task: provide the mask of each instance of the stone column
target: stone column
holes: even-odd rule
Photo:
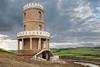
[[[46,50],[48,45],[47,43],[47,39],[46,38],[45,45],[44,43]]]
[[[45,48],[45,44],[46,42],[44,40],[43,45],[43,50]]]
[[[30,48],[32,51],[32,38],[30,38]]]
[[[49,41],[50,40],[46,39],[47,40],[46,44],[47,42],[47,50],[49,47]]]
[[[47,39],[45,39],[45,41],[43,43],[43,48],[46,49],[47,49]]]
[[[18,50],[20,50],[20,44],[18,39]]]
[[[22,37],[22,49],[24,49],[24,39]]]
[[[41,38],[39,38],[38,43],[38,49],[41,49]]]

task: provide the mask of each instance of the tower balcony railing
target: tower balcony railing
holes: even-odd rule
[[[50,37],[50,33],[43,31],[24,31],[17,33],[17,37],[26,36],[41,36]]]

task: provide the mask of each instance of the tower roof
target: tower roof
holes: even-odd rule
[[[42,9],[43,11],[43,6],[41,4],[37,3],[29,3],[24,6],[24,10],[31,8],[35,8]]]

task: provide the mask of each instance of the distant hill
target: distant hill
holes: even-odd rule
[[[71,62],[66,62],[66,64],[52,63],[50,62],[40,61],[28,59],[16,56],[16,54],[12,52],[7,51],[2,49],[0,49],[0,67],[83,67],[83,66],[75,64]]]
[[[82,47],[78,48],[73,48],[59,49],[52,49],[52,53],[55,55],[57,55],[65,57],[83,57],[91,59],[95,59],[100,60],[100,47],[93,47],[95,48],[91,47]]]

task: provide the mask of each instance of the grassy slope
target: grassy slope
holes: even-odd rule
[[[85,57],[95,59],[100,59],[100,48],[72,48],[68,49],[52,49],[53,54],[61,56],[67,56],[80,57]]]
[[[67,62],[66,64],[60,64],[56,63],[44,62],[34,60],[23,58],[16,56],[16,54],[6,51],[2,49],[0,49],[0,67],[84,67],[79,65],[78,65],[71,62]]]

